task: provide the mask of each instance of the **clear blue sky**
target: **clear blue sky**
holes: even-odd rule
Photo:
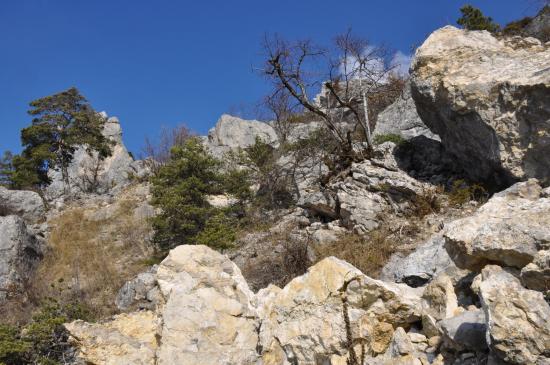
[[[214,125],[219,116],[237,106],[255,104],[267,91],[266,82],[252,71],[252,66],[261,64],[259,43],[265,32],[278,33],[288,38],[310,38],[321,43],[327,43],[336,35],[351,27],[355,33],[372,41],[409,54],[412,46],[419,45],[432,30],[454,22],[459,16],[458,8],[468,0],[349,0],[344,2],[319,0],[236,0],[226,1],[200,0],[0,0],[0,152],[7,149],[19,151],[19,130],[31,122],[26,110],[31,100],[75,86],[88,98],[96,110],[103,110],[121,119],[126,145],[134,152],[139,152],[145,135],[155,137],[161,125],[174,125],[183,122],[202,135]],[[474,4],[501,24],[533,13],[538,9],[535,0],[471,0]]]

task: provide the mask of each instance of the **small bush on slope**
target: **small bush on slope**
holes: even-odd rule
[[[213,195],[227,193],[236,195],[242,201],[249,197],[247,175],[243,173],[233,172],[224,174],[220,171],[222,167],[220,162],[209,154],[198,138],[190,138],[181,146],[172,147],[170,160],[163,166],[158,171],[152,178],[152,190],[153,198],[152,202],[161,212],[151,219],[155,231],[153,241],[161,251],[167,250],[181,244],[203,244],[220,249],[230,247],[234,240],[234,231],[236,211],[232,209],[222,209],[212,206],[207,199],[207,195]]]
[[[11,365],[37,364],[46,365],[61,365],[70,360],[66,358],[72,348],[68,343],[68,334],[62,324],[79,318],[88,321],[93,319],[85,308],[79,304],[69,303],[63,304],[53,299],[47,299],[38,310],[34,313],[30,322],[21,328],[5,325],[0,325],[0,364]]]

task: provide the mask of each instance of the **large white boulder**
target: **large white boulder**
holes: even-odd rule
[[[412,75],[411,88],[419,115],[431,131],[439,135],[444,146],[457,160],[473,180],[486,180],[505,185],[517,179],[538,178],[545,184],[550,184],[550,105],[547,100],[550,93],[550,43],[542,44],[538,39],[517,37],[509,38],[497,38],[486,31],[469,31],[447,26],[432,33],[416,53],[411,67]]]

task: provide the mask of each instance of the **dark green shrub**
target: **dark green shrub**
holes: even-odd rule
[[[236,232],[235,228],[236,224],[235,220],[227,216],[223,211],[219,211],[210,217],[206,222],[204,227],[197,235],[195,241],[196,244],[206,245],[216,249],[226,249],[231,247],[236,238]]]
[[[243,215],[245,203],[251,198],[250,186],[247,172],[239,170],[231,170],[227,172],[222,172],[220,161],[211,156],[198,138],[193,137],[188,139],[180,146],[176,146],[172,148],[170,160],[160,167],[151,180],[152,184],[153,205],[160,208],[161,212],[151,219],[154,231],[153,241],[162,252],[181,244],[203,244],[220,249],[229,247],[234,240],[233,219]],[[233,195],[239,202],[225,209],[213,207],[208,201],[208,195],[225,194]]]
[[[457,24],[461,25],[463,27],[468,30],[486,30],[493,33],[499,31],[500,27],[497,23],[493,22],[493,18],[484,16],[480,9],[474,7],[470,5],[466,5],[459,9],[463,15],[457,20]]]
[[[29,342],[22,339],[18,328],[6,325],[0,325],[0,364],[4,364],[8,365],[15,364],[13,365],[23,364],[27,353],[32,350],[32,344]]]
[[[92,321],[88,311],[84,307],[77,303],[62,304],[53,299],[47,299],[33,315],[31,321],[20,329],[12,326],[0,325],[0,364],[13,365],[33,364],[50,365],[60,365],[64,363],[65,355],[72,349],[68,342],[68,333],[62,324],[78,319]]]

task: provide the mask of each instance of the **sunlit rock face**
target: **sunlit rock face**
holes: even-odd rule
[[[506,186],[515,181],[535,177],[539,179],[546,185],[550,183],[550,105],[548,101],[550,93],[550,44],[542,44],[538,39],[517,37],[507,38],[497,38],[485,31],[467,31],[448,26],[433,32],[417,51],[411,69],[412,73],[411,88],[419,115],[431,131],[439,135],[443,144],[473,180],[492,182],[497,185]]]

